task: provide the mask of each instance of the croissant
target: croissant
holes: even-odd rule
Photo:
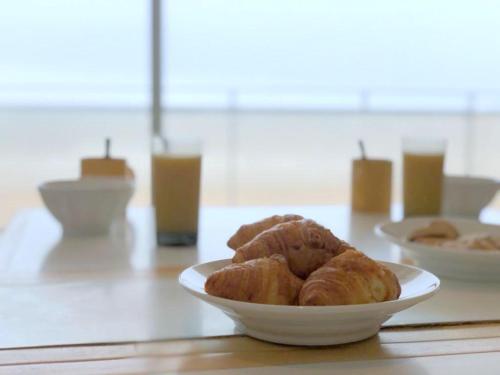
[[[235,250],[251,240],[260,233],[272,227],[277,224],[290,221],[303,219],[303,217],[299,215],[288,214],[286,215],[274,215],[251,224],[242,225],[234,235],[228,240],[227,245],[231,248]]]
[[[435,246],[447,246],[448,243],[454,243],[457,241],[445,238],[431,237],[419,237],[414,240],[411,241],[414,242],[424,245]]]
[[[252,259],[271,256],[273,254],[281,254],[286,258],[291,271],[297,276],[304,279],[312,272],[324,264],[334,256],[338,255],[350,246],[336,237],[327,229],[311,220],[304,219],[297,221],[292,221],[276,225],[269,229],[261,233],[244,245],[238,248],[232,260],[235,263],[240,263]]]
[[[457,240],[451,241],[447,241],[442,244],[443,247],[459,249],[482,250],[500,250],[500,237],[485,233],[474,233],[459,237]]]
[[[362,253],[354,249],[350,249],[332,259],[326,264],[311,274],[304,284],[299,295],[299,305],[345,305],[370,303],[394,300],[398,298],[401,292],[400,284],[395,274],[383,265],[371,259]]]
[[[208,277],[205,284],[205,289],[207,293],[211,295],[240,301],[267,304],[286,305],[291,305],[296,304],[297,297],[303,283],[303,281],[290,272],[285,258],[280,255],[274,255],[269,258],[263,258],[252,260],[238,264],[231,264],[215,272]]]
[[[441,239],[446,240],[451,240],[456,239],[459,235],[458,231],[452,224],[445,220],[435,220],[425,227],[417,229],[411,233],[408,239],[411,241],[420,242],[426,242],[426,239],[431,238]]]

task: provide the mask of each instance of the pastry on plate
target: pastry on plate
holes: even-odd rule
[[[303,283],[301,279],[295,276],[289,269],[285,258],[280,255],[274,255],[268,258],[261,258],[248,261],[241,263],[233,263],[215,272],[208,277],[205,284],[205,289],[207,293],[214,296],[247,302],[282,305],[292,305],[296,304],[297,297]]]
[[[485,233],[476,233],[472,234],[464,235],[453,241],[448,241],[441,245],[447,248],[463,249],[476,250],[500,250],[500,237]]]
[[[453,224],[443,219],[432,221],[430,224],[422,228],[419,228],[412,232],[407,238],[411,241],[426,245],[452,249],[485,250],[500,250],[500,237],[485,233],[476,233],[464,235],[460,235],[460,234]]]
[[[428,237],[421,237],[413,241],[423,245],[443,247],[445,247],[450,243],[455,243],[455,240],[450,240],[446,238]]]
[[[238,248],[232,260],[235,263],[241,263],[251,259],[266,257],[276,254],[281,254],[286,258],[291,271],[297,276],[304,279],[312,272],[324,264],[333,257],[343,252],[351,246],[336,237],[327,229],[312,220],[305,219],[292,221],[276,225],[269,229],[264,231],[244,245]]]
[[[395,274],[383,265],[371,259],[362,253],[354,249],[350,249],[333,258],[323,266],[312,273],[305,282],[299,294],[299,305],[310,306],[343,305],[362,304],[388,301],[397,299],[401,292],[400,284]]]
[[[227,243],[229,247],[235,250],[241,246],[245,244],[251,240],[260,233],[278,224],[291,221],[304,219],[301,215],[287,214],[285,215],[274,215],[261,220],[251,224],[246,224],[241,226],[233,236],[231,236]]]
[[[426,242],[426,239],[430,238],[439,240],[453,240],[458,238],[459,234],[456,228],[449,222],[445,220],[438,219],[431,222],[426,226],[422,228],[418,228],[409,235],[408,240],[415,242]]]

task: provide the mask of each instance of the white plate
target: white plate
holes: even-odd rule
[[[421,217],[417,218],[408,218],[398,222],[390,222],[377,225],[374,230],[376,234],[400,246],[404,254],[414,260],[417,265],[443,277],[473,281],[500,281],[500,251],[494,251],[459,249],[450,249],[411,242],[407,240],[410,233],[417,229],[425,226],[437,217]],[[481,223],[475,220],[466,219],[446,218],[450,222],[456,226],[461,235],[476,233],[489,233],[500,236],[500,226]]]
[[[359,341],[375,335],[379,330],[382,323],[389,319],[393,314],[408,308],[432,296],[439,288],[440,280],[431,273],[414,267],[386,262],[381,262],[390,268],[398,276],[402,289],[401,296],[398,300],[371,304],[336,306],[292,306],[270,305],[242,302],[208,295],[204,289],[206,278],[215,271],[231,263],[231,259],[226,259],[193,266],[183,271],[179,278],[179,283],[189,292],[199,298],[220,309],[234,321],[238,330],[250,336],[267,341],[293,345],[331,345]]]

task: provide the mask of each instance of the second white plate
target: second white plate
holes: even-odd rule
[[[398,222],[389,222],[377,225],[374,230],[376,234],[400,246],[404,254],[415,261],[418,266],[428,270],[442,277],[471,281],[488,282],[500,282],[500,251],[494,251],[459,249],[451,249],[426,245],[408,241],[408,237],[414,230],[425,226],[437,217],[420,217],[418,218],[408,218]],[[500,236],[500,226],[482,223],[476,220],[447,218],[458,230],[461,235],[476,233],[488,233]]]

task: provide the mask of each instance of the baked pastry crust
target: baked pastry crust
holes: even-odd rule
[[[441,246],[448,248],[460,249],[479,250],[492,250],[490,251],[500,250],[500,237],[485,233],[478,233],[474,234],[471,234],[460,236],[457,240],[444,242]]]
[[[434,220],[425,227],[417,229],[411,233],[408,239],[415,242],[426,242],[421,239],[430,239],[428,238],[451,240],[458,238],[459,234],[456,228],[449,222],[445,220]]]
[[[299,305],[307,306],[346,305],[373,303],[394,300],[398,298],[401,292],[400,284],[395,274],[383,265],[371,259],[357,250],[349,249],[331,260],[322,267],[312,273],[305,282],[299,294]]]
[[[301,215],[289,214],[285,215],[274,215],[261,220],[254,223],[242,225],[233,236],[231,236],[227,243],[228,247],[229,247],[235,250],[241,246],[245,244],[262,232],[273,227],[278,224],[291,221],[304,219]]]
[[[292,305],[296,304],[298,294],[303,284],[303,280],[295,276],[289,269],[285,258],[280,255],[274,255],[268,258],[261,258],[248,261],[243,263],[231,264],[215,272],[208,277],[205,284],[205,289],[207,293],[214,296],[247,302],[282,305]]]
[[[286,258],[291,271],[297,276],[303,279],[307,278],[309,274],[327,262],[333,257],[352,247],[351,246],[333,235],[330,231],[312,220],[304,219],[279,224],[261,233],[244,245],[238,248],[232,260],[235,263],[240,263],[252,259],[264,257],[268,257],[274,254],[281,254]]]
[[[464,235],[460,235],[458,231],[453,224],[445,220],[442,219],[433,221],[428,225],[426,227],[420,228],[411,233],[408,239],[413,242],[416,242],[421,244],[440,247],[452,249],[485,250],[500,250],[500,237],[485,233],[476,233]]]

